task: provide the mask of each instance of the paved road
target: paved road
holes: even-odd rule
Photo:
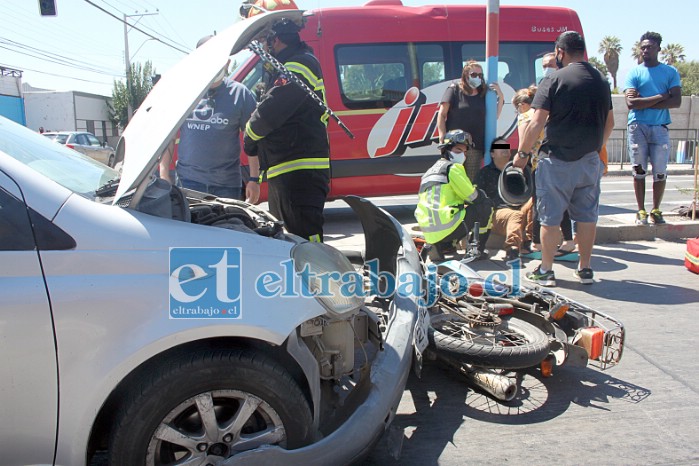
[[[593,263],[598,283],[585,287],[573,281],[571,265],[555,263],[559,292],[606,312],[623,321],[627,330],[626,348],[620,365],[603,372],[589,368],[559,368],[552,378],[543,379],[535,369],[522,377],[519,394],[512,402],[500,403],[468,387],[461,377],[435,363],[427,363],[421,379],[411,376],[389,435],[384,436],[363,465],[563,464],[699,464],[699,448],[696,431],[699,427],[699,361],[696,345],[696,330],[699,313],[699,276],[689,273],[683,266],[684,242],[653,241],[617,244],[597,247]],[[476,262],[478,270],[488,272],[502,269],[502,261]]]
[[[610,176],[602,178],[602,192],[600,200],[600,215],[604,216],[624,213],[635,214],[637,209],[631,176]],[[668,178],[665,196],[661,207],[668,212],[681,205],[687,205],[691,200],[691,194],[686,191],[684,193],[680,190],[691,190],[693,186],[693,175],[673,175]],[[395,207],[397,212],[404,210],[400,206],[408,206],[414,208],[417,201],[417,194],[400,196],[371,198],[372,202],[383,207],[391,208]],[[325,209],[327,215],[333,216],[338,214],[337,210],[343,211],[347,206],[341,201],[335,201],[327,204]],[[652,196],[651,183],[648,179],[647,183],[646,206],[649,211],[651,206]]]

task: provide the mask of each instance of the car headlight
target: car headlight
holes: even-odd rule
[[[339,317],[352,313],[359,309],[364,302],[362,279],[361,274],[357,272],[347,258],[337,249],[322,243],[307,242],[298,244],[292,249],[291,254],[296,272],[301,278],[302,285],[313,295],[328,312]]]

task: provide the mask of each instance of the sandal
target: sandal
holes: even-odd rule
[[[556,252],[554,256],[554,260],[562,261],[577,262],[579,259],[579,255],[577,251],[567,251],[559,248]]]

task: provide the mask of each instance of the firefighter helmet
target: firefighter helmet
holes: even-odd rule
[[[244,0],[240,10],[241,17],[248,18],[267,11],[282,10],[298,10],[297,6],[293,0]]]

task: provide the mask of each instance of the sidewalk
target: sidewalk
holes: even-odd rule
[[[624,241],[651,241],[657,239],[674,240],[699,236],[699,220],[692,221],[691,218],[681,217],[675,212],[668,210],[663,213],[667,223],[663,225],[652,225],[644,226],[635,224],[635,213],[601,215],[598,222],[596,240],[596,244],[614,243]],[[667,176],[678,175],[693,175],[694,171],[690,164],[668,164]],[[607,176],[630,176],[631,170],[630,164],[614,164],[609,164]],[[689,197],[688,204],[692,201]]]

